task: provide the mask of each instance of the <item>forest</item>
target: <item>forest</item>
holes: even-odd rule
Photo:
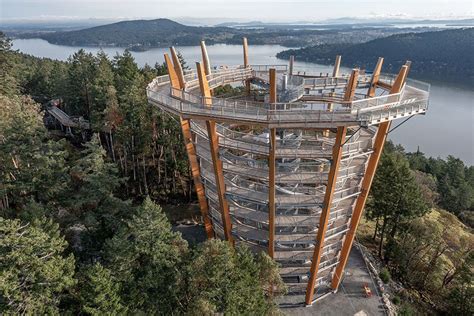
[[[285,291],[275,263],[265,253],[255,256],[246,248],[233,249],[226,241],[211,240],[197,245],[190,245],[175,231],[158,203],[191,199],[189,170],[182,150],[179,124],[148,106],[145,94],[145,85],[150,79],[163,71],[162,65],[139,69],[128,52],[110,59],[102,53],[95,57],[80,50],[66,62],[38,59],[10,51],[10,42],[1,36],[0,157],[0,314],[83,314],[87,315],[120,314],[185,314],[198,315],[219,313],[272,314],[277,308],[273,299]],[[95,132],[89,141],[78,145],[66,139],[51,136],[44,126],[40,103],[34,102],[59,97],[64,97],[65,110],[90,119]],[[104,136],[99,135],[103,125],[112,126],[114,159],[112,153],[104,150]]]
[[[294,55],[296,60],[328,64],[334,63],[334,55],[342,55],[342,65],[349,67],[357,66],[372,71],[379,56],[384,56],[384,71],[389,73],[394,72],[408,59],[414,62],[410,72],[414,77],[436,81],[451,82],[462,84],[470,88],[474,80],[474,62],[470,53],[474,50],[474,28],[461,29],[416,33],[397,34],[390,36],[371,40],[367,42],[354,44],[326,44],[284,51],[277,54],[277,58],[288,59],[290,55]]]
[[[243,29],[223,26],[201,27],[184,25],[168,19],[157,19],[155,20],[139,20],[125,21],[72,31],[46,31],[39,29],[8,33],[21,38],[41,38],[53,44],[73,46],[96,46],[103,47],[107,46],[126,47],[135,51],[143,51],[154,47],[185,46],[194,46],[201,40],[206,40],[207,45],[220,44],[232,44],[241,45],[243,35],[247,37],[252,45],[274,44],[289,47],[299,47],[312,46],[324,43],[328,44],[341,43],[358,43],[389,35],[408,32],[406,28],[395,28],[387,26],[381,26],[323,25],[316,30],[304,25],[260,25],[255,28],[247,28]],[[423,28],[417,31],[427,30]]]
[[[148,105],[144,88],[151,79],[167,72],[162,64],[139,68],[129,51],[111,58],[103,53],[92,55],[80,49],[65,62],[36,58],[12,51],[9,40],[2,34],[0,38],[0,253],[0,313],[5,314],[197,314],[278,314],[276,297],[286,292],[275,263],[266,254],[254,255],[246,248],[233,249],[227,242],[214,240],[192,245],[174,230],[160,204],[188,204],[196,201],[179,125],[174,118]],[[473,254],[474,169],[453,156],[446,159],[426,157],[422,152],[406,153],[402,147],[388,143],[374,181],[359,239],[385,265],[384,278],[389,282],[399,282],[404,286],[393,299],[404,315],[441,314],[472,315],[474,311],[472,279]],[[67,114],[85,117],[91,124],[92,131],[87,135],[87,141],[77,140],[79,135],[64,137],[47,130],[43,123],[44,104],[53,99],[60,100],[60,106]],[[222,87],[222,92],[231,91],[232,87]]]

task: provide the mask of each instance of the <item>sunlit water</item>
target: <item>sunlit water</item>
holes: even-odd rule
[[[434,83],[431,88],[430,104],[427,115],[414,117],[388,135],[396,143],[400,143],[409,151],[415,151],[418,147],[429,156],[444,157],[451,155],[458,157],[470,165],[474,164],[474,89],[459,89],[447,84]],[[96,53],[101,49],[95,47],[74,47],[54,45],[40,39],[13,40],[13,48],[34,56],[65,60],[76,51],[82,48],[89,52]],[[212,65],[233,65],[242,64],[242,47],[237,45],[221,45],[207,46]],[[277,59],[274,55],[287,48],[277,45],[249,46],[250,64],[286,64],[286,61]],[[131,52],[140,66],[147,64],[153,65],[157,62],[163,63],[163,53],[169,51],[165,48],[157,48],[142,52]],[[199,46],[177,48],[190,66],[201,59]],[[331,72],[331,67],[317,64],[296,62],[296,66],[309,69],[313,72]],[[102,50],[111,57],[124,51],[124,48],[104,47]],[[402,121],[401,120],[394,122],[393,127]]]

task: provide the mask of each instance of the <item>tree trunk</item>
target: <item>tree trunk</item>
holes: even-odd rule
[[[146,166],[145,155],[142,155],[143,169],[143,179],[145,195],[146,193],[148,196],[148,187],[146,173]]]
[[[110,130],[109,135],[110,133],[110,138],[111,150],[113,161],[115,162],[116,160],[114,147],[113,140],[112,132]]]
[[[378,253],[379,258],[383,259],[382,258],[382,256],[383,244],[385,232],[387,219],[385,215],[384,215],[383,219],[382,226],[380,233],[380,237]]]
[[[377,232],[378,234],[379,224],[379,219],[377,216],[376,221],[376,223],[373,236],[372,238],[374,242],[376,240]]]

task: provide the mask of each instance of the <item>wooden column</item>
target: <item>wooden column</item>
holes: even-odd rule
[[[247,38],[245,37],[243,37],[243,65],[244,67],[248,67],[249,66],[248,59],[248,45]]]
[[[201,41],[200,46],[201,44],[201,50],[202,56],[205,72],[206,75],[210,75],[211,73],[211,67],[209,58],[206,46],[205,41]]]
[[[376,65],[373,72],[369,89],[368,90],[367,96],[370,97],[374,97],[375,95],[376,86],[379,80],[380,75],[384,59],[385,58],[379,57]]]
[[[294,63],[295,57],[292,55],[291,54],[289,61],[289,69],[288,73],[290,77],[291,76],[293,75]]]
[[[209,210],[204,188],[201,179],[200,167],[198,161],[195,147],[193,141],[192,143],[191,123],[189,119],[183,119],[180,115],[180,120],[183,137],[191,169],[195,189],[198,199],[201,215],[203,218],[206,234],[209,239],[214,237],[214,232],[211,221],[209,217]],[[172,87],[178,89],[183,89],[180,85],[179,80],[172,62],[167,53],[165,55],[165,62],[167,66],[171,84]]]
[[[353,69],[351,75],[347,84],[344,96],[344,101],[351,101],[353,98],[354,97],[357,86],[359,71],[358,69]]]
[[[390,121],[379,124],[379,125],[375,139],[373,152],[370,157],[364,177],[362,181],[361,192],[358,196],[350,222],[349,230],[344,239],[343,245],[341,250],[339,262],[334,273],[331,285],[333,290],[337,290],[341,281],[342,275],[350,253],[357,229],[370,189],[375,173],[378,164],[383,150],[384,145],[390,126]],[[405,82],[408,68],[405,64],[401,69],[391,89],[390,94],[400,92]]]
[[[168,54],[166,52],[164,55],[166,66],[167,64],[168,75],[169,75],[171,87],[175,89],[182,89],[180,88],[181,86],[178,77],[172,62]]]
[[[341,60],[341,55],[337,55],[336,57],[332,75],[332,77],[337,77],[339,76],[339,72]],[[329,137],[330,133],[330,130],[328,129],[324,130],[323,131],[323,136],[325,137]],[[333,103],[328,103],[327,106],[327,110],[329,111],[333,111]],[[324,164],[322,164],[320,170],[322,172],[324,168]],[[335,94],[334,92],[330,94],[330,96],[334,96]]]
[[[215,177],[217,193],[220,206],[220,210],[224,232],[225,239],[233,243],[231,218],[229,212],[229,206],[225,196],[225,179],[224,179],[222,162],[219,157],[219,141],[216,129],[216,123],[213,121],[206,121],[207,130],[208,134],[213,167]],[[211,93],[203,65],[198,62],[196,64],[201,93],[203,97],[203,103],[208,106],[212,106]]]
[[[248,45],[247,38],[245,37],[243,37],[243,65],[245,68],[249,67],[248,56]],[[245,87],[246,95],[250,95],[251,89],[251,85],[250,80],[245,80]]]
[[[185,84],[184,73],[176,51],[174,47],[170,47],[170,49],[175,70],[177,74],[181,89],[183,89],[185,88]]]
[[[408,77],[408,73],[410,72],[412,62],[408,60],[407,60],[405,64],[405,66],[409,67],[407,69],[407,75]]]
[[[312,262],[310,270],[310,276],[308,282],[306,293],[305,301],[308,306],[312,304],[316,281],[324,244],[325,236],[330,215],[331,206],[336,185],[343,148],[343,144],[345,140],[347,129],[346,127],[338,127],[337,131],[335,145],[334,143],[332,154],[332,161],[328,177],[328,181],[325,193],[322,212],[320,217],[315,247],[312,259]]]
[[[269,132],[269,156],[268,160],[269,172],[269,194],[268,198],[269,200],[268,204],[269,222],[269,244],[268,253],[271,258],[275,257],[274,256],[275,222],[275,211],[276,213],[275,197],[276,193],[275,188],[276,164],[275,150],[276,150],[276,128],[271,128]],[[269,69],[270,95],[270,103],[276,103],[277,101],[276,71],[275,69]]]
[[[332,76],[334,77],[338,77],[339,76],[339,72],[341,61],[341,55],[337,55],[336,57],[335,64],[333,70]]]
[[[196,192],[197,193],[199,205],[204,222],[205,229],[208,240],[209,239],[214,237],[214,232],[213,228],[212,223],[209,217],[209,210],[204,188],[204,187],[201,181],[200,167],[197,158],[195,147],[193,141],[192,143],[191,123],[189,119],[184,119],[180,116],[180,120],[184,139],[189,161],[190,162],[192,174]]]

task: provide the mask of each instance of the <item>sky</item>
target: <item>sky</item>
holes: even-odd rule
[[[44,20],[109,19],[163,18],[199,19],[211,23],[226,21],[273,21],[278,22],[301,21],[319,21],[327,19],[346,17],[374,18],[426,18],[431,19],[454,18],[472,18],[474,14],[474,0],[395,0],[385,1],[345,0],[234,0],[94,0],[0,0],[0,6],[1,19],[5,22],[15,20]]]

